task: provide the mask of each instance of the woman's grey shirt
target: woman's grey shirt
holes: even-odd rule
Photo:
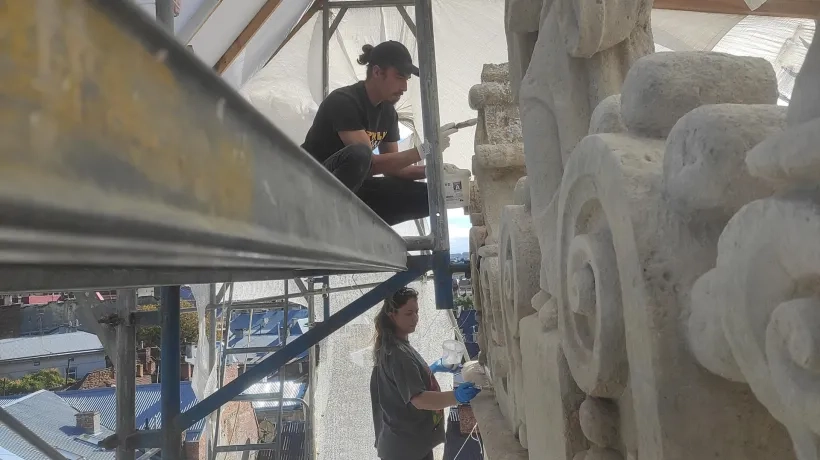
[[[422,458],[445,440],[444,417],[443,410],[435,411],[421,410],[414,407],[410,402],[413,397],[425,391],[441,391],[438,383],[425,361],[407,341],[400,341],[382,352],[371,374],[370,387],[375,435],[375,447],[380,458],[394,460],[418,460]]]

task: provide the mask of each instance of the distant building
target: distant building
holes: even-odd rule
[[[99,448],[98,442],[114,433],[117,424],[115,387],[106,387],[86,390],[55,392],[43,390],[18,398],[0,397],[0,405],[45,441],[56,448],[68,459],[101,460],[114,460],[116,453]],[[230,402],[223,407],[221,444],[253,444],[259,441],[259,428],[253,408],[249,402]],[[161,424],[160,395],[160,384],[136,385],[136,424],[138,429],[159,429]],[[44,458],[36,449],[0,423],[0,453],[7,452],[14,456],[9,460],[32,460]],[[207,448],[203,432],[205,420],[200,420],[185,431],[183,449],[188,460],[207,460]],[[180,383],[180,408],[183,412],[198,403],[190,381]],[[237,374],[235,366],[226,369],[226,381],[232,380]],[[254,453],[241,458],[255,458]],[[159,453],[151,458],[161,458]],[[0,459],[7,459],[0,454]]]
[[[79,379],[94,370],[106,367],[106,354],[100,341],[95,334],[84,332],[69,332],[71,333],[38,336],[20,337],[0,340],[0,378],[18,379],[26,375],[46,369],[57,369],[64,377]]]
[[[4,296],[5,300],[9,302],[14,301],[18,303],[0,305],[0,313],[3,319],[0,323],[0,339],[11,338],[29,335],[45,335],[83,330],[88,331],[81,325],[76,313],[76,303],[72,301],[45,301],[54,297],[44,296],[39,300],[34,296]],[[19,302],[20,299],[24,299],[28,302],[46,302],[36,304]]]
[[[73,407],[61,397],[50,391],[42,390],[16,399],[0,398],[0,405],[15,418],[68,459],[101,460],[115,460],[115,452],[106,450],[98,446],[103,439],[113,434],[113,430],[101,424],[99,414],[85,413]],[[30,460],[46,458],[37,449],[4,425],[0,424],[0,451],[4,450],[21,459]]]

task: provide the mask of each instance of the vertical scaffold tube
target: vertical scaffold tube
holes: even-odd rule
[[[322,54],[322,77],[323,99],[329,94],[329,45],[330,37],[330,8],[328,2],[325,0],[322,4]]]
[[[315,396],[317,347],[314,344],[309,351],[308,374],[308,401],[310,405],[306,422],[307,430],[307,440],[308,460],[316,460],[315,443]],[[315,296],[311,294],[308,298],[308,322],[310,330],[314,327],[315,317]],[[312,292],[315,287],[315,281],[312,277],[308,279],[307,287],[308,292]]]
[[[434,238],[433,257],[433,267],[437,309],[452,309],[453,299],[451,285],[451,275],[449,271],[449,234],[446,205],[443,189],[443,162],[440,150],[439,133],[440,123],[437,84],[435,49],[433,26],[432,0],[416,0],[415,7],[420,76],[420,85],[424,134],[425,140],[431,144],[432,154],[427,158],[426,169],[431,230]]]
[[[181,361],[180,342],[180,286],[175,286],[161,287],[161,354],[160,373],[161,389],[162,431],[163,440],[162,449],[163,460],[176,460],[180,458],[181,444],[181,433],[176,430],[173,421],[180,412],[180,365]]]
[[[136,405],[136,327],[131,317],[137,306],[137,292],[133,289],[123,289],[117,291],[117,310],[122,322],[116,327],[117,356],[115,377],[116,381],[116,404],[117,424],[116,429],[119,442],[116,451],[116,460],[133,460],[135,456],[135,449],[127,447],[126,443],[121,441],[136,431],[136,421],[135,417]]]
[[[155,6],[156,10],[156,21],[161,24],[166,31],[173,35],[174,33],[174,21],[173,4],[174,0],[156,0]]]

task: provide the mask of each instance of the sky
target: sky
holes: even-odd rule
[[[469,230],[471,227],[469,216],[464,214],[463,209],[448,209],[448,218],[451,253],[460,253],[469,251]],[[400,137],[403,140],[413,133],[410,129],[401,124],[399,125]]]
[[[452,209],[448,211],[448,219],[451,253],[460,253],[469,251],[469,230],[471,227],[469,216],[465,215],[462,209]]]

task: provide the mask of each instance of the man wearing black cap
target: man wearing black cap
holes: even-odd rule
[[[426,183],[417,180],[425,178],[424,166],[414,165],[430,153],[430,145],[426,143],[402,152],[398,151],[399,132],[398,115],[394,106],[407,89],[407,83],[411,76],[420,74],[407,48],[399,42],[387,41],[376,46],[364,45],[358,63],[367,66],[366,80],[333,90],[320,105],[315,118],[302,146],[310,154],[320,162],[390,225],[428,216],[429,212]],[[441,151],[449,145],[449,131],[440,135]],[[378,147],[379,155],[372,154]]]

